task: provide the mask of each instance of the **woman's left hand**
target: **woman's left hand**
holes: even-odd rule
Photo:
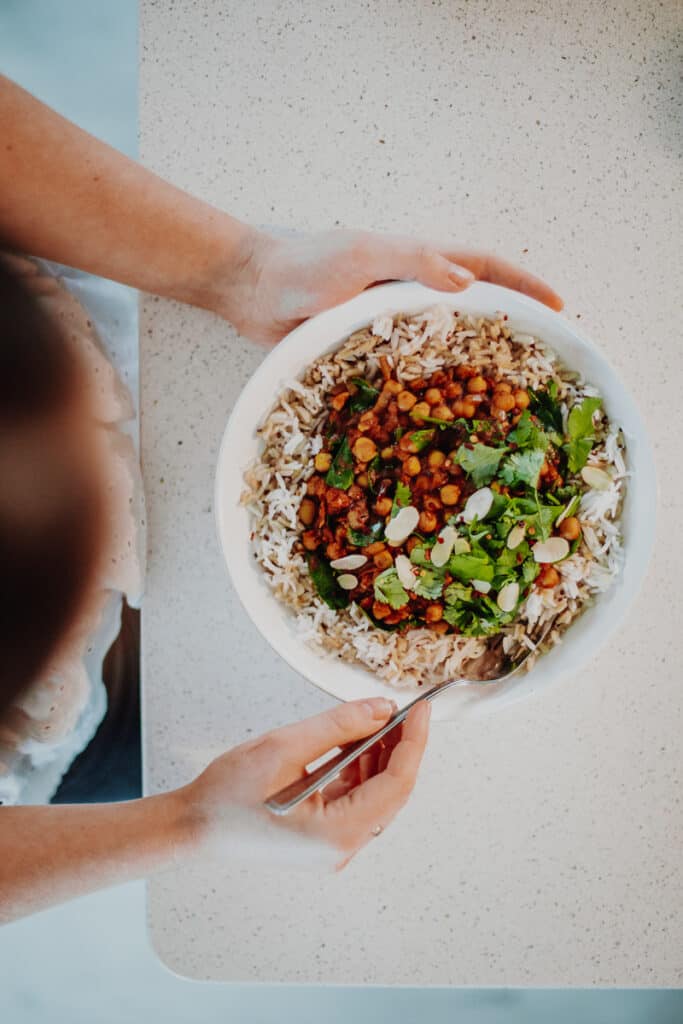
[[[236,325],[241,333],[257,341],[274,343],[307,318],[347,300],[375,283],[393,280],[416,280],[431,288],[452,292],[462,291],[476,280],[488,281],[529,295],[555,310],[561,310],[563,302],[550,286],[530,273],[491,254],[459,246],[455,242],[441,245],[413,238],[356,231],[339,230],[291,238],[279,238],[260,232],[248,231],[241,244],[241,257],[237,267],[226,268],[223,280],[228,283],[215,282],[215,311]]]

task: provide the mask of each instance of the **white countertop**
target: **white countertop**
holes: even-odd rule
[[[598,341],[640,403],[653,439],[660,478],[659,541],[646,585],[623,628],[586,673],[552,692],[480,722],[435,724],[415,796],[394,826],[337,876],[323,878],[227,865],[172,872],[149,886],[149,920],[154,948],[174,971],[197,978],[386,984],[680,986],[683,982],[682,636],[680,627],[683,353],[679,327],[681,219],[674,190],[680,180],[681,126],[674,43],[680,5],[488,2],[261,3],[180,0],[170,5],[141,0],[141,155],[145,162],[170,180],[250,221],[315,229],[334,225],[435,233],[493,249],[540,272],[567,298],[566,314]],[[149,578],[143,614],[146,787],[153,792],[187,781],[215,755],[246,737],[329,706],[332,701],[287,668],[249,623],[228,582],[213,526],[212,489],[217,448],[230,408],[264,353],[211,315],[156,299],[143,300],[141,331],[143,461],[149,505]]]

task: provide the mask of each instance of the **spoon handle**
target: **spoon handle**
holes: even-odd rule
[[[276,815],[285,815],[314,793],[323,788],[337,777],[342,771],[394,728],[404,721],[412,707],[423,700],[432,700],[438,693],[461,680],[453,680],[446,684],[440,684],[420,694],[408,704],[396,712],[381,729],[369,736],[355,743],[338,754],[329,759],[309,774],[278,791],[265,801],[265,807]]]

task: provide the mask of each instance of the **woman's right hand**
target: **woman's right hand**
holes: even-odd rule
[[[339,870],[364,844],[389,824],[407,800],[413,788],[427,740],[430,710],[428,701],[417,704],[404,722],[345,770],[340,777],[322,791],[310,797],[286,816],[275,817],[262,806],[265,798],[303,776],[308,765],[333,749],[366,737],[382,727],[396,708],[383,697],[340,704],[321,714],[275,730],[235,748],[214,760],[196,780],[178,792],[201,847],[223,848],[229,856],[231,846],[246,853],[278,859],[280,849],[298,850],[306,861],[315,845]],[[283,828],[295,842],[280,844]]]

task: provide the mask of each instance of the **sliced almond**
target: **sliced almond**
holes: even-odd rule
[[[584,481],[590,488],[598,490],[607,490],[613,483],[612,479],[608,473],[596,466],[588,465],[581,470],[581,475]]]
[[[385,531],[385,537],[389,544],[393,546],[399,546],[407,539],[417,526],[419,519],[419,512],[414,506],[407,506],[399,511],[395,517],[387,524]]]
[[[546,541],[537,543],[532,547],[532,551],[534,559],[537,563],[555,563],[565,558],[569,552],[570,546],[567,540],[561,537],[552,537]]]
[[[493,502],[493,493],[489,487],[483,487],[472,494],[468,499],[462,513],[462,519],[467,523],[471,522],[476,518],[480,520],[484,519],[490,510]]]
[[[358,579],[355,575],[348,573],[339,576],[337,581],[340,587],[344,590],[353,590],[358,584]]]
[[[471,550],[471,546],[469,542],[466,538],[458,536],[454,542],[452,550],[452,553],[457,555],[469,552]]]
[[[488,594],[491,589],[491,583],[481,580],[473,579],[471,582],[473,588],[479,592],[484,594]]]
[[[498,592],[497,603],[500,609],[506,613],[512,612],[518,601],[520,588],[518,582],[511,582],[506,585]]]
[[[434,566],[439,567],[444,566],[449,559],[455,543],[458,538],[457,531],[451,526],[447,524],[440,532],[437,537],[436,542],[431,551],[431,561]]]
[[[332,561],[330,563],[331,568],[335,570],[353,570],[358,569],[364,565],[368,561],[367,556],[360,554],[351,554]]]
[[[508,535],[506,543],[507,548],[514,551],[524,540],[526,531],[524,526],[518,524],[511,529]]]
[[[395,560],[395,567],[400,581],[405,589],[412,589],[416,580],[415,568],[408,557],[400,553]]]

